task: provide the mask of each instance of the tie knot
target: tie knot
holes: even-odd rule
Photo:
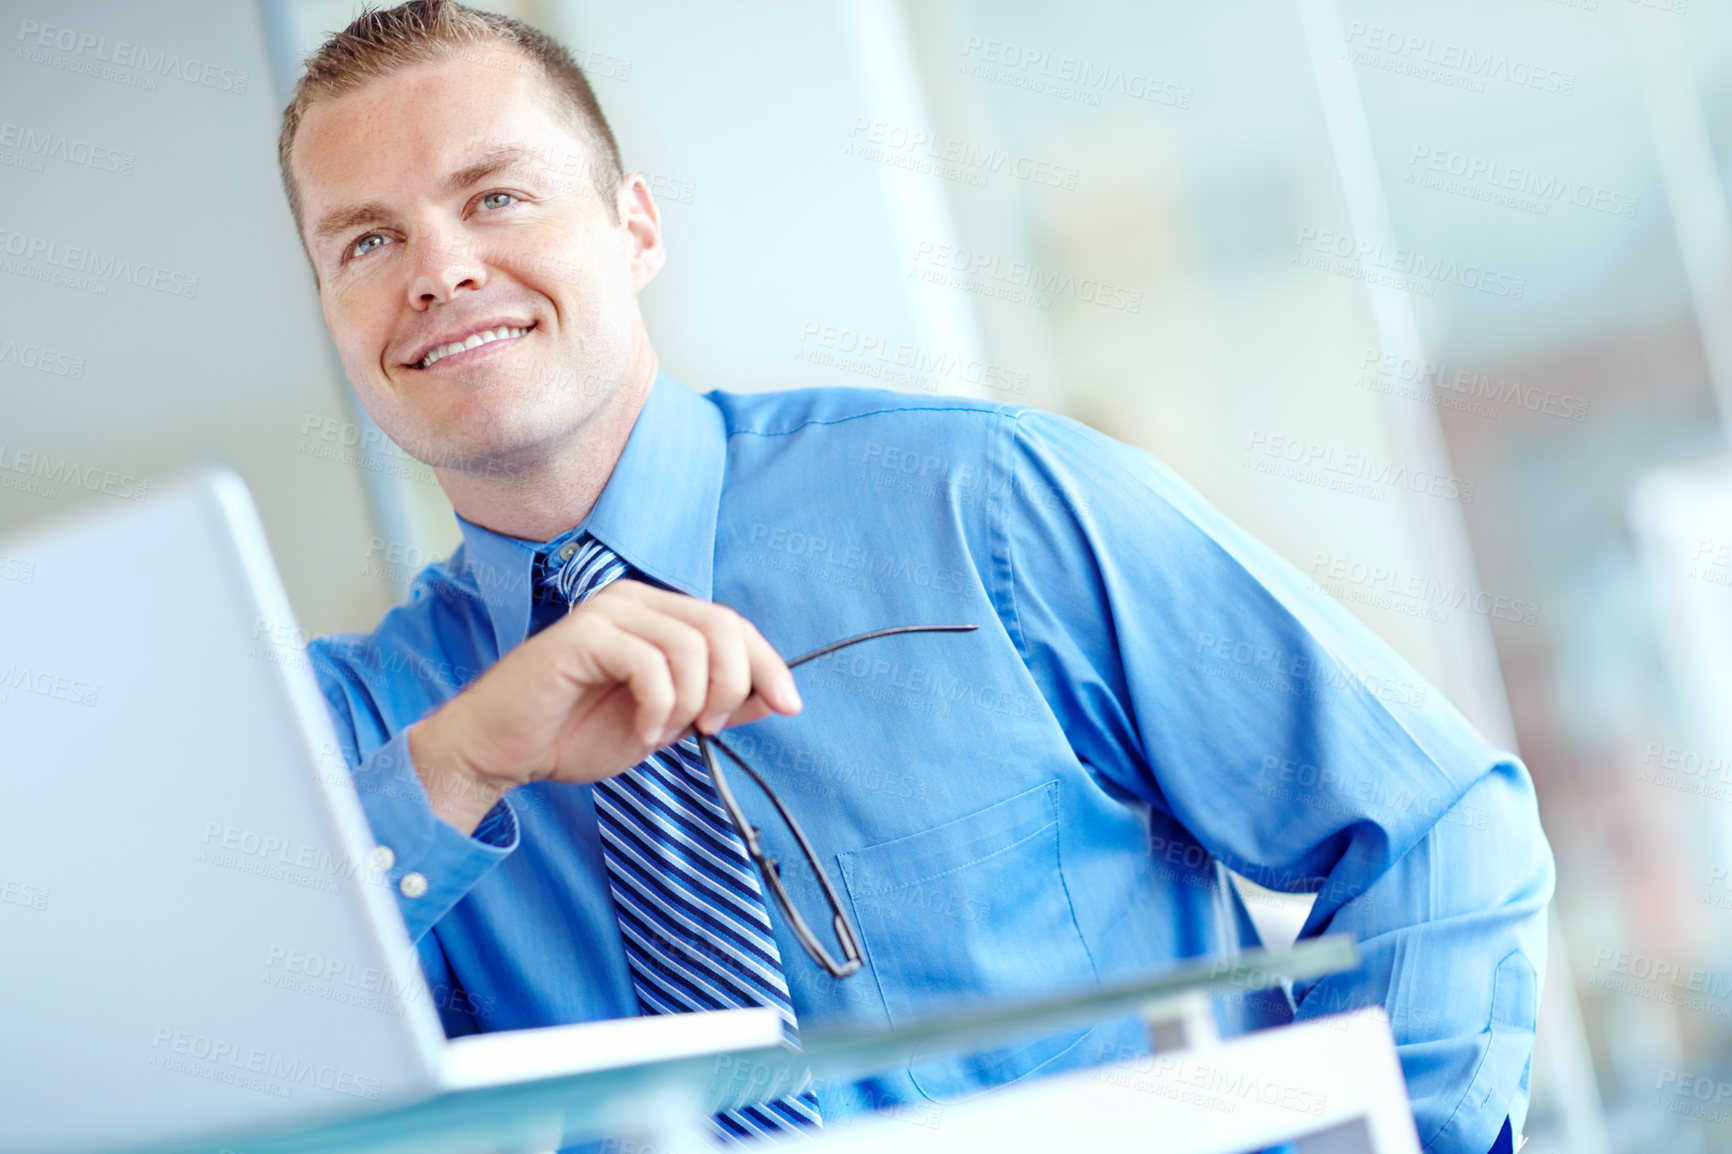
[[[608,584],[629,573],[629,567],[610,548],[586,534],[543,555],[540,559],[541,573],[539,584],[562,602],[571,605],[579,604]]]

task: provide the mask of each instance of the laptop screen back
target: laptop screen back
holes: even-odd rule
[[[112,501],[0,544],[0,998],[4,998],[0,1151],[89,1151],[107,1146],[219,1136],[365,1111],[427,1094],[442,1031],[391,893],[368,861],[372,842],[249,496],[234,473],[208,468],[135,501]]]

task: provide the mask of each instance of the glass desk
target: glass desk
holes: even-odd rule
[[[921,1060],[968,1054],[1030,1037],[1133,1015],[1174,1019],[1212,993],[1250,992],[1353,968],[1359,957],[1352,939],[1338,935],[1300,944],[1288,951],[1248,951],[1230,960],[1196,960],[1147,977],[1016,1005],[969,1011],[886,1032],[811,1030],[802,1053],[779,1048],[716,1052],[674,1060],[622,1066],[541,1081],[448,1094],[359,1118],[288,1134],[241,1136],[219,1144],[175,1149],[174,1154],[531,1154],[606,1135],[692,1134],[711,1111],[791,1089],[809,1071],[818,1081],[847,1081]],[[161,1147],[148,1154],[171,1154]]]

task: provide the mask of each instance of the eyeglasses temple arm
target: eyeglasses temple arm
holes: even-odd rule
[[[698,741],[718,791],[741,833],[750,856],[776,891],[778,898],[808,953],[834,977],[841,978],[855,973],[861,967],[861,956],[856,936],[847,919],[839,898],[802,829],[776,793],[768,787],[759,774],[715,735],[699,735]],[[846,960],[839,964],[831,957],[790,900],[781,882],[777,862],[762,851],[756,832],[745,819],[719,766],[707,748],[711,743],[749,775],[774,805],[804,852],[823,891],[832,913],[832,926]]]
[[[760,775],[718,738],[712,735],[708,739],[731,760],[747,773],[775,806],[810,861],[816,865],[819,858],[797,821],[777,794],[769,788]],[[839,913],[841,908],[839,897],[826,873],[822,871],[815,871],[819,882],[832,908]]]
[[[976,630],[979,626],[972,624],[922,625],[891,627],[868,632],[844,639],[821,647],[791,660],[786,663],[790,669],[842,649],[870,640],[898,634],[932,632],[968,632]]]
[[[835,978],[843,978],[860,970],[862,963],[858,942],[840,899],[809,840],[789,809],[755,770],[717,736],[696,733],[696,742],[719,796],[741,836],[749,855],[774,891],[806,951]],[[786,893],[776,861],[763,852],[756,830],[748,823],[711,749],[712,745],[747,773],[774,806],[805,854],[832,912],[832,926],[847,961],[838,964],[813,933]],[[824,646],[787,662],[789,669],[859,643],[883,637],[906,633],[971,632],[979,627],[971,624],[889,627],[853,636]]]

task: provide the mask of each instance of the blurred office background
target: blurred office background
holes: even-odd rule
[[[1065,412],[1156,453],[1385,636],[1490,735],[1517,748],[1533,772],[1559,868],[1553,951],[1534,1078],[1529,1151],[1732,1151],[1732,475],[1724,432],[1732,379],[1732,7],[1702,0],[1096,0],[1058,6],[1029,0],[522,0],[484,5],[529,19],[571,44],[615,126],[628,167],[648,173],[662,206],[671,260],[643,299],[665,368],[697,390],[860,384],[991,397]],[[458,540],[431,472],[377,437],[343,382],[276,180],[278,116],[302,55],[359,9],[351,0],[0,0],[0,403],[0,530],[85,503],[132,499],[188,461],[227,459],[252,485],[302,625],[310,634],[369,627],[419,568]],[[202,64],[193,81],[116,52],[121,41]],[[1255,902],[1273,939],[1284,910]],[[110,272],[76,273],[77,247]]]

